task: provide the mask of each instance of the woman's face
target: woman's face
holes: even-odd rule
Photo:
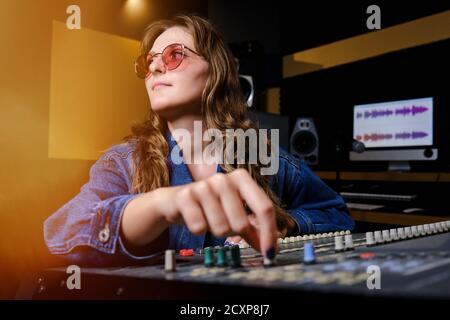
[[[201,57],[190,51],[185,48],[185,55],[183,60],[178,67],[169,71],[159,55],[154,58],[149,67],[150,71],[145,81],[146,88],[149,96],[152,109],[158,114],[168,119],[188,114],[200,114],[202,93],[206,83],[208,75],[208,63]],[[156,38],[150,51],[153,53],[161,53],[168,45],[176,43],[183,44],[187,47],[195,51],[194,41],[192,36],[185,28],[179,27],[173,27],[168,29]]]

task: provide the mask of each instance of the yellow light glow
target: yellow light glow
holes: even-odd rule
[[[146,9],[146,1],[142,0],[127,0],[125,4],[125,11],[127,14],[134,15],[141,13]]]

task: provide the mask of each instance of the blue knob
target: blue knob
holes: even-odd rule
[[[307,264],[314,264],[316,261],[315,251],[313,243],[312,243],[309,242],[304,244],[304,263]]]

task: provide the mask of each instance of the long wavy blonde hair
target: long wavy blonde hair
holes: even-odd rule
[[[202,122],[205,129],[214,128],[220,130],[225,137],[227,134],[226,129],[258,129],[257,125],[250,120],[247,114],[247,107],[240,87],[237,69],[232,53],[214,28],[207,20],[195,15],[177,15],[173,19],[156,21],[147,27],[141,45],[141,53],[148,53],[157,37],[169,28],[177,26],[186,28],[194,38],[195,50],[209,63],[209,75],[202,96]],[[160,187],[170,186],[170,177],[168,160],[169,147],[165,135],[167,128],[165,120],[160,117],[150,108],[147,118],[143,121],[132,126],[130,135],[124,138],[127,142],[132,140],[135,146],[133,158],[132,192],[137,193],[149,192]],[[270,188],[269,180],[270,176],[260,174],[261,164],[229,164],[225,163],[220,165],[224,172],[228,173],[238,168],[245,168],[273,202],[276,213],[278,230],[284,230],[287,226],[287,214],[281,206],[280,201]],[[270,150],[270,140],[267,140],[267,150]]]

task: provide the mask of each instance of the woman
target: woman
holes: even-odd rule
[[[133,128],[125,143],[111,147],[91,168],[89,182],[83,186],[79,194],[46,220],[44,230],[46,243],[51,253],[62,255],[75,262],[88,265],[130,263],[150,258],[165,248],[180,249],[224,244],[225,240],[237,242],[243,238],[269,260],[275,257],[277,238],[290,235],[352,229],[354,224],[341,197],[329,188],[301,161],[282,150],[277,155],[278,171],[271,175],[263,175],[260,161],[251,163],[247,150],[244,163],[224,161],[218,157],[198,162],[186,161],[189,155],[202,157],[203,149],[212,142],[177,137],[180,131],[188,133],[187,137],[193,137],[196,123],[201,123],[203,132],[211,128],[229,137],[229,129],[252,129],[256,127],[247,117],[245,104],[239,86],[238,74],[232,54],[209,22],[197,16],[181,15],[171,20],[158,21],[148,27],[142,42],[142,54],[135,62],[136,75],[144,79],[151,105],[147,119]],[[179,154],[183,161],[175,161],[173,154]],[[228,147],[231,143],[223,143],[223,151]],[[233,147],[231,152],[237,160],[236,151]],[[273,147],[268,140],[259,140]]]

